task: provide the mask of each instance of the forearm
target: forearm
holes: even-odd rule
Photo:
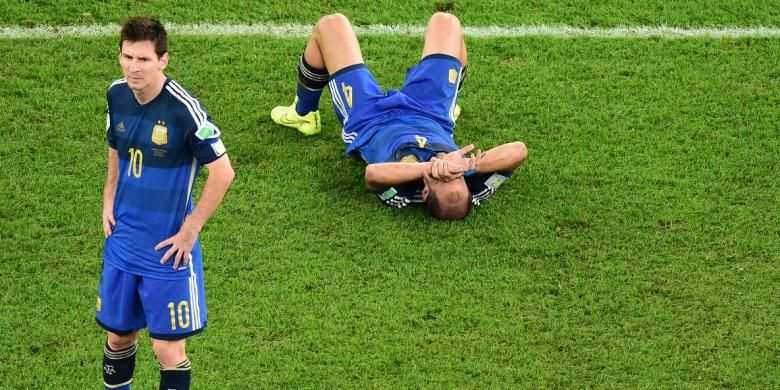
[[[114,202],[118,181],[118,154],[116,150],[109,148],[107,174],[103,194],[103,204],[104,210],[112,210]]]
[[[498,146],[489,150],[483,154],[475,168],[478,173],[485,173],[505,171],[511,171],[517,168],[525,159],[527,155],[527,150],[525,144],[521,142],[513,142]]]
[[[373,190],[407,182],[422,179],[424,170],[430,170],[430,162],[413,163],[387,162],[389,163],[377,163],[366,165],[365,176],[365,181],[368,188]]]
[[[216,210],[221,203],[234,177],[234,173],[229,163],[220,162],[218,166],[210,166],[215,163],[210,164],[209,174],[201,194],[192,213],[185,220],[182,230],[188,230],[196,232],[200,232],[203,227]],[[221,158],[227,160],[227,155]]]

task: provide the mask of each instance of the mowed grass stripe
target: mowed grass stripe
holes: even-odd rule
[[[780,37],[780,28],[770,27],[716,27],[684,28],[664,26],[628,26],[609,28],[586,28],[563,25],[524,25],[520,26],[504,26],[464,27],[465,34],[470,37],[480,38],[502,37],[506,38],[536,36],[566,38],[588,37],[593,38],[659,38],[670,39],[693,38],[775,38]],[[166,26],[170,33],[178,35],[203,36],[240,36],[261,35],[285,38],[295,38],[309,36],[312,25],[296,24],[175,24],[171,23]],[[0,38],[5,39],[112,36],[118,33],[120,25],[83,25],[75,26],[0,27]],[[426,27],[421,25],[394,25],[376,24],[355,27],[356,33],[362,35],[422,35]]]

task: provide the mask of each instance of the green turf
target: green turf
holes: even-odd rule
[[[188,343],[195,388],[511,388],[516,387],[775,388],[780,386],[780,330],[777,288],[780,277],[779,178],[780,73],[776,65],[780,39],[709,40],[519,39],[469,39],[471,66],[456,132],[457,140],[484,148],[518,139],[528,143],[529,161],[465,222],[449,223],[430,220],[419,209],[395,210],[384,207],[362,187],[362,162],[344,157],[336,119],[323,98],[323,134],[308,138],[273,125],[267,114],[274,105],[291,102],[295,76],[293,66],[306,41],[302,39],[180,37],[172,40],[169,73],[202,100],[221,129],[238,177],[223,204],[203,232],[210,327]],[[0,120],[5,134],[0,156],[0,388],[99,388],[103,333],[92,318],[103,248],[100,221],[102,183],[105,176],[105,89],[119,74],[114,37],[89,39],[1,40]],[[362,38],[367,63],[384,87],[399,87],[404,70],[418,58],[422,39],[383,36]],[[155,388],[158,372],[145,334],[138,357],[135,388]],[[62,15],[47,10],[42,22],[60,22]],[[701,7],[701,15],[717,14],[712,8]],[[151,7],[153,3],[111,3]],[[733,18],[735,26],[753,21]]]
[[[222,23],[313,23],[323,14],[341,12],[347,15],[357,24],[422,24],[433,10],[449,10],[455,13],[468,25],[568,24],[578,26],[661,25],[688,27],[693,26],[742,26],[747,25],[780,26],[780,0],[757,1],[753,0],[725,1],[712,0],[682,1],[652,0],[644,1],[610,0],[596,2],[576,1],[515,1],[493,0],[427,1],[406,0],[390,1],[375,1],[349,0],[336,3],[324,1],[299,1],[269,0],[258,2],[231,0],[215,2],[196,2],[183,0],[103,1],[74,0],[68,2],[33,0],[0,0],[0,9],[5,10],[0,16],[0,25],[24,25],[31,26],[43,24],[61,25],[119,23],[130,15],[145,14],[157,16],[168,22],[185,23],[199,22]]]

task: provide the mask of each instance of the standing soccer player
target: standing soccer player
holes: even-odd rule
[[[107,92],[108,108],[107,119],[108,169],[103,198],[103,228],[106,238],[96,309],[96,320],[107,332],[107,341],[104,349],[103,374],[106,389],[129,389],[133,375],[139,330],[148,327],[154,352],[160,364],[160,389],[188,389],[190,382],[190,363],[185,352],[185,338],[203,331],[207,322],[201,251],[198,234],[222,200],[235,175],[217,127],[198,100],[163,72],[169,60],[166,31],[159,21],[145,17],[132,17],[125,22],[121,30],[119,62],[125,77],[112,83]],[[210,173],[197,204],[193,209],[192,193],[201,165],[205,165]]]

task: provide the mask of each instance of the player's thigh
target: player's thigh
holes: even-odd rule
[[[329,88],[332,100],[334,110],[342,125],[345,125],[354,111],[370,108],[371,105],[384,95],[377,81],[364,64],[356,64],[345,68],[333,74],[329,83]]]
[[[135,331],[144,327],[146,323],[141,300],[138,294],[138,285],[141,279],[136,275],[130,274],[104,263],[98,288],[98,296],[96,306],[96,321],[106,330],[121,336],[128,335]]]
[[[207,320],[205,294],[202,273],[191,261],[186,271],[188,275],[187,279],[171,280],[155,279],[144,277],[139,285],[139,293],[142,301],[150,335],[153,339],[166,340],[178,340],[199,333],[205,328]]]
[[[360,49],[359,43],[353,29],[348,19],[343,15],[336,13],[321,18],[316,24],[313,31],[311,39],[316,42],[316,47],[310,43],[305,50],[319,50],[321,54],[326,67],[330,73],[334,73],[342,69],[355,64],[364,63]]]
[[[408,70],[401,91],[429,110],[434,115],[451,119],[457,95],[457,87],[461,77],[461,66],[459,60],[451,56],[443,54],[432,54],[424,58],[413,67]]]

